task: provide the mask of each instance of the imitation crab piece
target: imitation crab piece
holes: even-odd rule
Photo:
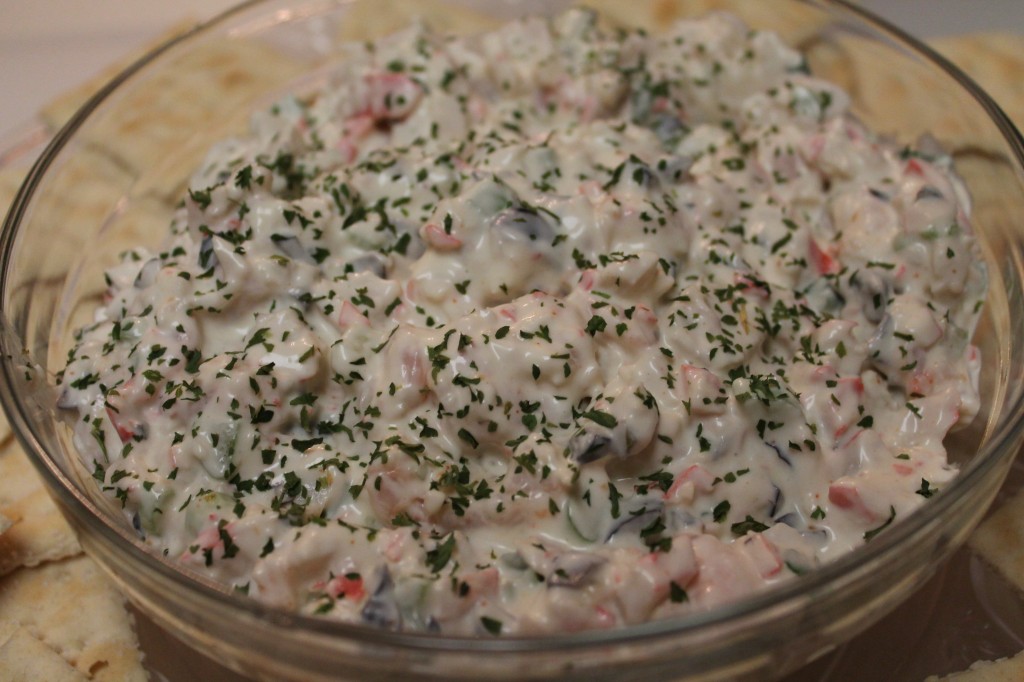
[[[856,483],[851,481],[839,481],[830,485],[828,491],[829,501],[838,508],[850,511],[861,517],[864,521],[873,522],[878,520],[878,516],[866,505],[861,496]]]
[[[750,533],[739,542],[741,548],[760,575],[764,578],[770,578],[779,574],[784,564],[777,548],[760,533]]]
[[[364,587],[364,581],[359,575],[346,575],[334,576],[325,586],[325,591],[336,599],[344,598],[359,602],[366,594]]]
[[[115,429],[122,443],[126,443],[131,440],[139,441],[146,438],[148,429],[146,425],[135,420],[124,417],[108,407],[106,410],[108,418]]]
[[[808,255],[817,273],[821,275],[830,274],[836,274],[839,270],[839,265],[834,256],[820,246],[814,238],[808,238]]]

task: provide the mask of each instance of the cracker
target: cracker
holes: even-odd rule
[[[29,296],[41,300],[59,300],[60,296],[38,296],[46,287],[63,287],[65,274],[70,269],[71,285],[77,287],[74,298],[87,304],[67,309],[70,319],[62,322],[66,328],[74,329],[91,321],[98,303],[106,291],[104,271],[117,263],[120,252],[143,245],[155,248],[163,241],[172,211],[169,203],[150,194],[137,196],[138,187],[127,172],[112,159],[91,147],[82,147],[55,169],[47,182],[40,186],[35,212],[28,220],[32,230],[49,235],[23,251],[23,258],[36,264],[31,279],[15,276],[10,283],[13,297]],[[0,444],[8,430],[0,424]]]
[[[248,112],[267,105],[263,95],[284,89],[303,69],[301,62],[268,45],[246,38],[239,37],[228,39],[209,39],[194,46],[182,54],[170,53],[128,89],[111,100],[108,107],[98,110],[92,124],[82,131],[83,137],[112,158],[136,178],[155,168],[175,179],[185,178],[198,166],[208,144],[202,144],[203,153],[192,153],[191,139],[198,135],[205,141],[226,136],[228,131],[221,125],[225,111]],[[177,187],[167,187],[167,199],[178,200]]]
[[[15,438],[4,411],[0,408],[0,457],[2,457],[2,453],[6,451],[9,445],[13,443]],[[6,487],[4,482],[0,480],[0,500],[2,500],[3,491]],[[3,466],[0,466],[1,471]]]
[[[36,566],[44,562],[61,559],[79,554],[81,549],[76,537],[44,489],[40,488],[16,502],[2,508],[0,512],[11,520],[12,524],[0,537],[0,576],[18,568]]]
[[[681,18],[699,16],[715,11],[727,11],[738,15],[753,28],[776,32],[790,45],[800,45],[817,33],[826,24],[826,15],[819,10],[789,2],[784,6],[762,0],[652,0],[645,2],[623,2],[619,0],[580,0],[580,4],[591,7],[619,25],[641,28],[654,32]]]
[[[1004,33],[977,33],[959,36],[939,38],[931,41],[932,46],[962,69],[995,99],[1010,117],[1019,125],[1024,124],[1024,58],[1024,35]]]
[[[164,241],[173,209],[170,201],[157,196],[156,190],[147,191],[114,159],[91,146],[81,146],[55,168],[37,190],[36,203],[27,224],[33,231],[46,235],[24,249],[22,257],[35,265],[30,277],[21,269],[17,269],[9,284],[13,298],[30,297],[40,300],[61,300],[62,296],[38,295],[48,287],[64,287],[64,275],[70,271],[71,285],[78,287],[73,297],[86,305],[66,309],[71,318],[62,322],[67,329],[74,329],[92,321],[96,306],[106,291],[104,271],[118,262],[118,253],[147,244],[153,250]],[[0,418],[0,445],[6,442],[10,433],[5,421]],[[181,197],[178,184],[167,191]],[[0,173],[0,200],[5,198],[2,193],[4,176]]]
[[[854,94],[856,85],[855,80],[855,74],[849,57],[845,49],[835,40],[821,40],[811,42],[803,47],[803,52],[813,74],[836,85],[847,93]]]
[[[91,560],[82,556],[72,559],[47,563],[32,569],[21,569],[0,580],[0,641],[10,637],[20,628],[25,629],[71,664],[79,672],[97,682],[130,682],[147,680],[142,664],[142,657],[123,598]]]
[[[970,547],[1016,587],[1024,590],[1024,491],[1017,494],[979,525],[968,540]]]
[[[908,57],[894,69],[892,49],[862,36],[842,35],[830,41],[809,46],[809,59],[816,73],[843,86],[853,97],[855,112],[877,131],[893,135],[903,142],[912,143],[925,131],[937,138],[949,152],[975,150],[997,152],[1006,146],[996,127],[978,121],[980,112],[970,95],[951,86],[946,75],[923,60]],[[1024,81],[1018,75],[1024,67],[1024,37],[999,34],[977,34],[963,37],[938,39],[933,44],[990,92],[1012,118],[1024,118]]]
[[[894,68],[892,49],[873,40],[858,36],[842,36],[835,44],[843,55],[848,73],[840,81],[846,81],[854,102],[854,111],[878,132],[895,136],[904,143],[911,143],[926,131],[937,138],[949,150],[960,148],[977,136],[977,121],[958,115],[969,98],[948,87],[944,75],[924,62],[907,59]],[[844,70],[837,65],[836,72]]]
[[[144,55],[171,40],[191,30],[196,24],[196,20],[184,20],[176,24],[125,57],[114,62],[93,77],[74,88],[63,93],[46,104],[40,111],[40,116],[50,129],[55,131],[64,125],[84,103],[110,81]]]
[[[89,679],[74,668],[57,653],[20,626],[0,648],[0,671],[7,682],[35,682],[39,680],[50,682],[85,682]]]
[[[5,216],[25,176],[26,169],[11,167],[0,168],[0,206],[2,206],[0,212]]]
[[[239,106],[214,125],[194,125],[187,137],[181,136],[176,145],[169,144],[163,155],[153,159],[152,164],[144,169],[136,169],[138,175],[133,189],[133,200],[138,197],[153,197],[168,206],[176,205],[186,194],[192,174],[201,166],[208,153],[217,143],[245,132],[254,111],[269,108],[271,102],[260,102],[252,106]],[[116,147],[110,147],[116,154],[120,153]]]
[[[93,224],[84,225],[87,234],[96,235],[95,239],[104,245],[99,254],[90,253],[87,258],[81,258],[76,274],[78,289],[75,298],[75,306],[69,308],[65,329],[78,329],[93,322],[97,308],[103,304],[106,288],[104,272],[119,262],[119,254],[144,246],[150,253],[156,253],[165,241],[173,209],[165,203],[150,195],[125,198],[119,204],[116,212],[104,218],[102,230],[97,230]],[[101,220],[98,215],[88,220]]]
[[[42,482],[32,464],[22,450],[17,441],[13,439],[0,450],[0,510],[13,504],[36,491],[42,488]]]
[[[991,154],[965,150],[956,154],[954,168],[967,185],[971,195],[972,211],[971,219],[973,224],[990,237],[992,247],[998,251],[1011,246],[998,244],[999,235],[1020,234],[1022,228],[1020,214],[1022,204],[1019,197],[1020,183],[1013,166],[1006,160]]]
[[[131,186],[132,177],[110,158],[90,148],[81,147],[76,149],[60,164],[52,168],[46,181],[38,187],[34,214],[29,217],[31,228],[49,234],[44,238],[35,240],[38,252],[24,251],[21,256],[38,264],[36,275],[37,279],[45,279],[62,274],[65,264],[93,254],[96,250],[96,232],[91,226],[105,221],[117,207]]]
[[[358,2],[353,4],[341,19],[338,36],[341,41],[364,41],[377,39],[408,26],[416,21],[423,21],[436,29],[452,34],[467,35],[493,28],[497,25],[495,19],[479,12],[442,0],[376,0],[372,2]]]
[[[927,678],[926,682],[1018,682],[1024,678],[1024,651],[1010,658],[1006,658],[993,661],[980,661],[972,664],[968,670],[956,673],[943,677],[934,676]]]
[[[12,525],[0,536],[0,576],[23,566],[36,566],[43,562],[73,556],[82,552],[77,539],[57,508],[48,495],[31,463],[15,441],[11,441],[0,455],[0,514],[9,519]]]

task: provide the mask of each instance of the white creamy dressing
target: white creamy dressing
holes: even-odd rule
[[[679,23],[660,36],[600,31],[590,13],[574,10],[550,22],[530,18],[471,40],[446,38],[416,27],[372,46],[354,46],[325,91],[254,115],[250,136],[220,143],[194,178],[164,251],[133,250],[109,274],[109,299],[80,338],[63,375],[61,406],[79,411],[78,440],[94,474],[157,551],[276,606],[392,628],[486,635],[611,627],[717,605],[801,573],[852,549],[912,510],[956,475],[941,444],[949,429],[977,412],[978,350],[969,344],[985,292],[985,272],[965,214],[967,201],[946,157],[899,150],[849,117],[844,92],[807,74],[801,57],[772,34],[752,32],[729,15]]]

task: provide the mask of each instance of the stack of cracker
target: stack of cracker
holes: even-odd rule
[[[49,497],[39,477],[4,421],[0,426],[0,529],[0,643],[0,678],[12,682],[43,680],[54,682],[119,681],[146,680],[142,656],[123,597],[104,574],[82,551],[74,535]]]

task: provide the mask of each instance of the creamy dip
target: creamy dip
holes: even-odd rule
[[[133,249],[109,274],[109,298],[79,337],[62,377],[61,408],[78,411],[77,438],[87,465],[150,545],[178,562],[271,605],[389,628],[489,635],[605,628],[709,608],[811,570],[873,538],[942,488],[955,474],[942,445],[948,431],[977,412],[978,350],[969,343],[985,293],[985,272],[965,214],[968,203],[946,156],[896,148],[847,114],[848,96],[809,74],[800,53],[724,14],[678,23],[660,35],[600,30],[592,13],[574,10],[552,20],[528,19],[472,39],[452,39],[415,27],[376,44],[353,45],[326,88],[309,98],[287,98],[253,118],[250,135],[218,144],[194,178],[162,252]]]

